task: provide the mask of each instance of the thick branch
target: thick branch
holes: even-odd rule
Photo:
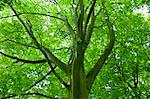
[[[105,7],[104,3],[101,4],[103,5],[105,12],[104,10],[105,20],[106,21],[109,31],[109,33],[110,37],[108,46],[105,50],[104,52],[98,60],[94,67],[93,67],[87,75],[88,88],[90,89],[91,88],[93,83],[94,83],[94,79],[95,80],[97,75],[101,69],[103,65],[107,59],[113,48],[115,40],[115,34],[113,29],[113,25],[111,23],[109,19],[109,17],[107,13],[107,11]]]
[[[52,62],[53,63],[56,65],[67,74],[69,75],[67,76],[69,76],[71,72],[70,71],[70,66],[69,68],[67,64],[66,66],[66,64],[62,62],[50,52],[50,50],[44,47],[42,47],[41,50],[44,55],[48,60],[49,63],[49,58]]]
[[[17,61],[14,63],[21,62],[34,64],[44,63],[48,61],[46,59],[38,60],[29,60],[23,59],[13,56],[6,54],[2,52],[0,52],[0,54],[1,54],[9,58],[14,59]]]

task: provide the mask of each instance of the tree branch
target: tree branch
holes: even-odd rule
[[[95,14],[94,16],[94,11],[92,17],[92,18],[90,23],[88,27],[88,30],[86,31],[85,40],[84,39],[85,44],[85,48],[86,48],[90,41],[91,36],[93,31],[96,18]]]
[[[71,89],[71,86],[69,85],[64,81],[63,80],[56,72],[54,68],[53,70],[53,67],[50,61],[48,61],[48,63],[52,71],[57,78],[60,82],[62,84],[69,90]]]
[[[29,60],[23,59],[13,56],[6,54],[0,51],[0,55],[1,54],[9,58],[14,59],[17,61],[13,63],[21,62],[35,64],[44,63],[48,61],[46,59],[38,60]]]
[[[7,99],[12,98],[18,96],[24,96],[31,95],[35,95],[43,97],[50,99],[55,99],[55,96],[49,96],[39,93],[31,92],[33,93],[27,93],[16,95],[18,94],[12,94],[8,96],[0,98],[3,99]]]
[[[10,5],[9,5],[12,10],[15,14],[16,16],[22,24],[29,35],[32,39],[35,44],[43,54],[47,60],[47,61],[51,61],[50,60],[55,64],[69,76],[70,74],[70,70],[68,66],[69,65],[67,65],[61,61],[56,57],[55,57],[49,49],[41,45],[36,39],[33,33],[32,29],[32,25],[30,21],[28,19],[27,22],[28,28],[26,25],[23,21],[18,15],[15,9]]]
[[[84,13],[84,7],[83,0],[79,0],[80,10],[80,12],[77,23],[77,31],[78,29],[77,33],[78,31],[78,35],[83,41],[83,27]]]
[[[74,31],[73,27],[70,24],[67,18],[61,10],[57,2],[55,4],[59,11],[59,12],[62,15],[62,18],[63,18],[64,22],[67,27],[68,30],[71,33],[72,39],[73,40],[73,53],[75,53],[75,49],[77,45],[77,41],[80,41],[80,38],[79,39],[77,33],[75,33],[75,31]],[[77,21],[78,15],[77,15],[77,12],[75,12],[75,16],[73,15],[74,16],[74,20],[77,27],[77,22],[76,22]],[[75,11],[77,11],[78,4],[77,7],[75,8]],[[75,56],[74,54],[72,56],[73,59]],[[74,4],[74,0],[72,1],[72,4]],[[71,73],[71,68],[69,68]],[[73,6],[73,5],[72,6]]]
[[[113,48],[115,41],[115,34],[113,29],[113,25],[111,23],[109,19],[109,17],[107,13],[106,7],[105,6],[103,1],[102,4],[102,5],[104,8],[105,21],[106,21],[108,29],[109,29],[109,33],[110,37],[108,46],[105,50],[104,52],[98,60],[94,67],[91,69],[87,75],[88,88],[90,89],[91,88],[93,83],[94,83],[94,79],[95,80],[97,75],[101,69],[103,65],[107,59]]]
[[[77,28],[78,26],[78,22],[77,24],[78,16],[77,10],[78,8],[78,4],[80,3],[77,4],[76,5],[74,0],[72,0],[72,6],[73,12],[72,17],[73,15],[74,22],[76,26]]]
[[[48,62],[51,60],[53,64],[54,63],[56,65],[63,71],[67,74],[68,74],[69,77],[71,73],[70,68],[69,66],[62,62],[49,51],[50,50],[44,47],[41,48],[41,49],[45,57],[47,58]]]
[[[53,2],[56,6],[60,14],[61,15],[63,20],[64,20],[64,22],[67,27],[73,38],[73,42],[75,42],[76,36],[74,31],[72,27],[68,21],[67,17],[65,16],[58,4],[56,0],[53,0],[52,4]],[[73,2],[74,2],[74,1],[73,0]]]
[[[94,15],[95,13],[94,13],[94,7],[96,3],[96,0],[94,0],[91,7],[86,20],[85,27],[84,27],[84,33],[85,33],[84,42],[85,43],[84,50],[87,48],[87,46],[89,44],[90,40],[94,28],[95,21],[97,16]],[[90,19],[91,19],[91,20]],[[90,23],[89,22],[90,22]],[[89,23],[89,24],[88,24]]]
[[[35,49],[39,49],[36,47],[32,46],[28,44],[29,45],[21,43],[13,40],[7,39],[3,41],[1,42],[3,42],[7,41],[15,43],[26,47],[30,47]]]
[[[96,0],[93,0],[93,2],[89,12],[85,23],[84,31],[86,34],[86,30],[88,26],[89,21],[93,11],[94,11],[94,7],[96,3]]]
[[[49,75],[51,74],[56,67],[56,65],[53,69],[52,67],[51,70],[44,76],[40,79],[34,82],[36,83],[32,84],[29,88],[24,91],[26,91],[30,90],[32,88],[42,81]]]
[[[29,14],[33,15],[37,15],[46,16],[53,18],[58,19],[62,21],[65,21],[63,19],[58,17],[47,14],[43,13],[33,12],[28,12],[24,13],[19,13],[16,15],[17,14],[13,15],[12,15],[1,17],[0,18],[0,19],[12,17],[19,15],[17,16]]]

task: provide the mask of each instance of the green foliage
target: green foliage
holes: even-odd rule
[[[150,48],[150,34],[149,36],[150,28],[150,17],[148,16],[147,20],[141,15],[133,13],[133,9],[137,8],[146,2],[148,4],[150,0],[133,0],[135,2],[131,2],[132,0],[120,0],[118,3],[118,0],[112,0],[106,3],[106,8],[116,34],[116,40],[114,48],[112,52],[96,79],[89,96],[90,99],[104,98],[113,99],[117,98],[122,99],[130,98],[145,99],[149,97],[150,93],[150,74],[149,76],[150,68]],[[67,29],[63,21],[58,18],[62,18],[62,15],[58,11],[57,7],[51,2],[47,2],[50,0],[1,0],[0,3],[0,51],[12,56],[18,57],[22,59],[31,60],[39,60],[44,58],[44,56],[37,48],[30,36],[29,36],[21,23],[12,11],[8,5],[13,5],[22,20],[27,24],[29,19],[32,24],[32,28],[37,41],[52,51],[54,55],[63,62],[67,64],[73,50],[73,46],[71,33]],[[57,96],[61,98],[67,98],[69,93],[67,89],[61,84],[53,73],[52,73],[39,83],[30,89],[26,90],[37,81],[47,74],[50,69],[47,63],[34,64],[30,64],[23,62],[19,62],[16,60],[0,55],[0,98],[9,96],[12,94],[18,95],[18,98],[39,98],[39,96],[34,95],[26,96],[21,94],[29,92],[38,92],[48,96]],[[84,63],[85,69],[86,75],[97,61],[99,57],[104,51],[107,47],[109,35],[108,36],[108,31],[104,16],[103,15],[103,11],[101,11],[96,20],[92,36],[89,44],[86,50],[84,56],[85,56]],[[76,29],[74,23],[72,13],[73,11],[70,0],[57,0],[60,8],[67,18],[74,30]],[[70,78],[66,77],[66,75],[60,68],[56,68],[56,72],[60,75],[63,80],[69,83]],[[97,0],[96,8],[96,13],[99,11],[97,9],[101,9],[101,0]],[[84,3],[86,8],[91,1],[86,0]],[[135,86],[135,77],[137,81],[137,74],[138,76],[138,84],[139,85]],[[57,18],[47,16],[49,15],[57,17]],[[85,13],[85,18],[87,17],[87,13]],[[74,1],[77,3],[77,0]],[[44,15],[41,14],[48,14]]]
[[[18,1],[19,3],[19,0],[1,0],[0,3],[0,11],[4,9],[4,8],[7,4],[12,5],[16,4],[17,2],[19,5]]]

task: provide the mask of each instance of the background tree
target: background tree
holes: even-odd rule
[[[0,88],[1,98],[20,97],[38,97],[53,98],[57,96],[61,98],[67,98],[67,93],[69,98],[77,99],[81,98],[106,97],[114,98],[125,97],[134,97],[138,98],[149,97],[150,92],[148,74],[149,70],[149,30],[150,32],[149,23],[149,18],[146,20],[140,15],[135,14],[133,10],[142,4],[142,1],[127,1],[122,0],[119,2],[116,0],[107,1],[103,0],[64,0],[25,0],[27,1],[19,0],[2,0],[0,3],[1,12],[0,23],[0,35],[1,39],[0,50],[1,57],[0,64],[1,64],[0,71],[1,77]],[[102,73],[98,76],[99,71]],[[97,80],[95,80],[97,76]]]

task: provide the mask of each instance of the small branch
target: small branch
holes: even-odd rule
[[[96,0],[94,0],[91,7],[87,17],[84,29],[85,36],[84,39],[85,46],[84,47],[84,51],[86,49],[90,41],[94,27],[95,22],[97,15],[95,17],[94,7],[96,3]],[[91,20],[90,21],[90,19],[91,19]]]
[[[110,4],[119,5],[124,4],[120,2],[113,2]]]
[[[85,12],[87,12],[88,8],[89,10],[90,5],[92,2],[92,0],[90,2],[89,0],[86,8],[85,6]]]
[[[77,46],[77,41],[81,41],[81,38],[78,37],[77,33],[76,33],[71,25],[68,20],[64,13],[63,13],[61,9],[56,1],[57,0],[54,0],[54,3],[56,6],[63,19],[66,26],[72,37],[73,42],[72,40],[73,44],[73,53],[74,53]],[[76,1],[72,0],[72,6],[74,10],[74,15],[73,16],[76,27],[74,28],[78,27],[78,20],[79,18],[78,17],[77,10],[80,4],[79,0],[78,3],[76,7],[74,7],[75,2]],[[69,69],[69,73],[71,73],[71,69],[72,68],[68,67]],[[73,54],[72,58],[76,57],[75,56],[75,54]]]
[[[99,15],[102,10],[101,6],[98,12],[97,11],[96,17]]]
[[[26,64],[24,63],[23,63],[19,66],[21,67]]]
[[[55,71],[54,74],[60,82],[62,84],[67,88],[65,89],[71,90],[71,86],[66,83]]]
[[[35,49],[39,49],[36,47],[32,46],[28,44],[24,44],[13,40],[7,39],[1,42],[6,42],[7,41],[21,45],[26,47],[30,47]]]
[[[96,17],[97,16],[93,15],[90,23],[86,32],[85,39],[84,40],[85,44],[85,48],[86,48],[90,41],[90,37],[91,38],[94,27],[95,22],[96,18]],[[94,15],[94,12],[93,13]]]
[[[78,35],[81,39],[83,39],[83,35],[82,37],[83,33],[83,27],[84,13],[84,7],[83,0],[79,0],[80,12],[78,13],[80,13],[77,21],[77,25]]]
[[[53,70],[53,67],[50,61],[48,61],[48,63],[52,71],[57,78],[60,82],[62,84],[69,90],[71,89],[71,86],[69,85],[64,81],[63,80],[56,72],[54,68]]]
[[[93,2],[89,12],[85,23],[84,32],[86,32],[87,27],[91,16],[93,11],[94,11],[94,7],[96,3],[96,0],[93,0]]]
[[[28,91],[29,90],[35,86],[42,81],[49,75],[51,74],[56,67],[56,66],[50,70],[47,74],[40,79],[38,80],[32,85],[27,89],[23,91]]]
[[[129,83],[127,83],[129,87],[133,90],[134,87]]]
[[[28,12],[24,13],[19,13],[16,15],[17,14],[8,16],[2,17],[0,17],[0,19],[12,17],[14,17],[18,15],[18,16],[23,15],[29,14],[34,15],[39,15],[44,16],[48,17],[46,16],[53,18],[60,19],[58,20],[65,21],[63,19],[58,17],[47,14],[34,12]]]
[[[62,11],[56,0],[53,0],[52,4],[53,2],[56,6],[59,12],[62,17],[62,19],[63,19],[65,24],[67,27],[73,38],[73,42],[75,42],[76,36],[72,26],[70,24],[67,18]],[[74,1],[73,0],[73,2],[74,2]]]
[[[29,60],[23,59],[13,56],[6,54],[0,51],[0,55],[1,54],[9,58],[14,59],[17,61],[13,63],[16,63],[20,62],[27,63],[36,64],[48,62],[47,61],[46,59],[38,60]]]
[[[36,95],[42,97],[49,98],[47,99],[51,98],[49,99],[55,99],[55,96],[48,96],[40,93],[36,93],[35,92],[31,93],[27,93],[16,95],[18,94],[12,94],[8,96],[0,98],[3,99],[7,99],[12,98],[18,96],[23,96],[32,95]]]
[[[77,22],[78,18],[78,14],[77,11],[79,3],[77,4],[75,4],[74,0],[72,0],[72,6],[73,12],[72,17],[73,15],[74,22],[76,26],[77,27],[78,27],[78,23]]]

